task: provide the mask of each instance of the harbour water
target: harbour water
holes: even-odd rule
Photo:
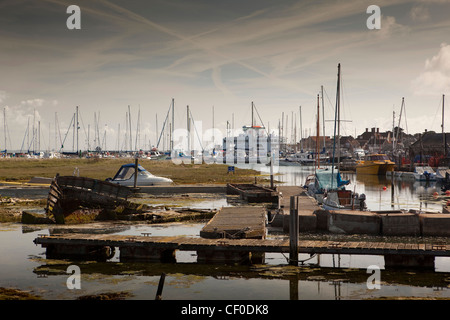
[[[44,248],[34,245],[33,240],[40,234],[47,234],[56,230],[67,232],[87,232],[134,235],[149,233],[153,235],[180,235],[198,237],[200,230],[206,222],[178,223],[160,225],[105,222],[87,225],[67,226],[27,226],[15,223],[0,223],[0,287],[24,290],[48,300],[72,300],[83,296],[112,292],[128,292],[127,299],[154,300],[161,274],[166,273],[163,295],[163,300],[350,300],[409,297],[420,298],[450,298],[450,260],[446,258],[436,258],[434,271],[413,269],[409,270],[385,270],[383,256],[322,255],[318,256],[300,255],[298,260],[305,260],[298,268],[289,266],[283,254],[266,254],[265,264],[249,266],[233,265],[203,265],[196,263],[196,252],[177,252],[177,264],[145,263],[121,263],[117,254],[106,262],[57,260],[46,258]],[[350,173],[342,175],[344,179],[350,179],[352,183],[348,187],[357,192],[366,194],[368,208],[372,210],[411,209],[437,212],[442,209],[442,200],[432,196],[439,186],[411,181],[391,181],[383,177],[362,178]],[[279,167],[275,179],[290,185],[302,185],[313,167]],[[79,266],[81,273],[81,289],[69,289],[67,284],[70,274],[66,271],[70,265]],[[205,208],[218,208],[229,204],[224,197],[194,203],[192,207]],[[376,237],[351,235],[343,236],[324,234],[301,235],[301,238],[338,239],[342,237],[369,240]],[[368,268],[374,266],[380,269],[380,288],[371,288],[368,284]],[[288,237],[279,230],[270,228],[268,238]],[[263,167],[263,174],[267,174],[269,169]],[[415,241],[411,237],[404,241]]]

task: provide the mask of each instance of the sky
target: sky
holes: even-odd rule
[[[108,149],[124,148],[128,107],[131,114],[132,145],[143,149],[157,144],[164,121],[173,99],[175,112],[175,129],[184,130],[187,125],[187,105],[196,124],[197,134],[206,139],[212,128],[216,129],[215,139],[226,134],[227,123],[235,129],[251,124],[251,107],[253,102],[264,125],[276,133],[284,115],[285,130],[289,139],[303,136],[316,133],[317,95],[324,89],[324,114],[320,106],[320,120],[325,119],[325,135],[333,135],[336,99],[337,65],[341,65],[341,103],[342,135],[359,135],[367,128],[378,127],[382,131],[392,130],[393,122],[412,134],[428,130],[441,131],[443,95],[450,96],[450,0],[380,1],[342,0],[225,0],[126,0],[71,1],[55,0],[1,0],[0,5],[0,99],[1,114],[0,133],[0,149],[25,150],[31,145],[33,126],[40,129],[40,150],[59,149],[64,140],[64,152],[76,148],[70,124],[77,106],[79,111],[79,149],[85,149],[89,138],[91,149],[97,142]],[[368,29],[368,20],[373,21],[373,12],[366,13],[370,4],[380,7],[380,29]],[[75,21],[74,11],[66,11],[71,4],[80,8],[80,19]],[[447,109],[444,126],[446,132],[450,131],[450,108]],[[77,21],[81,29],[69,29],[67,23]]]

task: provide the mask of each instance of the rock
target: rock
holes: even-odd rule
[[[21,222],[24,224],[52,224],[55,222],[54,221],[44,215],[37,213],[25,211],[22,211],[22,215]]]

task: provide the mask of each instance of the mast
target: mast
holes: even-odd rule
[[[117,144],[117,151],[119,152],[121,151],[120,140],[120,121],[118,124],[118,129]]]
[[[170,129],[170,136],[171,134],[170,141],[170,149],[172,152],[174,145],[174,140],[173,142],[174,134],[174,98],[172,98],[172,123]]]
[[[38,122],[38,151],[40,154],[40,119]]]
[[[36,112],[34,108],[33,117],[33,123],[32,127],[33,133],[32,137],[33,153],[34,155],[36,148],[36,130],[35,126],[36,120]]]
[[[340,171],[340,151],[341,153],[340,144],[340,92],[341,88],[340,84],[341,80],[340,67],[340,63],[338,66],[338,87],[337,91],[339,99],[337,100],[338,104],[337,112],[338,118],[338,141],[338,171]]]
[[[130,105],[128,105],[128,119],[129,125],[128,123],[129,129],[129,147],[131,152],[133,148],[132,147],[132,134],[131,129],[132,131],[131,122],[131,116]]]
[[[72,148],[72,152],[76,151],[75,150],[76,133],[75,129],[76,121],[76,113],[74,113],[73,116],[73,135]]]
[[[191,151],[190,144],[190,120],[189,109],[189,105],[187,105],[187,152],[191,153],[189,152]]]
[[[87,150],[90,151],[90,124],[88,124],[88,128],[87,143]],[[119,126],[120,128],[120,125]],[[56,143],[56,140],[55,141]]]
[[[340,64],[339,62],[338,67],[337,85],[336,98],[335,118],[334,131],[333,154],[332,165],[332,175],[331,180],[332,178],[331,184],[331,188],[333,188],[334,176],[334,169],[336,142],[336,126],[340,127],[339,126],[339,118],[340,98]],[[338,121],[338,125],[336,125],[337,123]]]
[[[6,126],[6,109],[5,107],[3,111],[4,119],[4,139],[5,145],[4,143],[5,153],[5,157],[7,152],[7,146],[6,148],[7,142],[7,135],[6,131],[7,133]]]
[[[291,144],[294,144],[295,143],[294,128],[294,111],[291,111]]]
[[[299,151],[303,152],[303,136],[302,121],[301,106],[299,106],[299,110],[300,126],[300,146],[301,150]]]
[[[394,137],[395,125],[395,111],[393,111],[393,120],[392,124],[393,123],[392,138],[393,154],[395,151],[395,141]]]
[[[447,154],[446,137],[444,129],[444,110],[445,96],[443,93],[442,98],[442,128],[443,142],[444,156],[448,155]]]
[[[29,135],[29,131],[30,131],[29,127],[29,123],[30,117],[28,117],[27,126],[27,152],[29,153],[30,148]]]
[[[398,140],[400,128],[400,122],[402,117],[402,113],[404,106],[404,98],[403,96],[402,101],[401,108],[399,118],[397,130],[396,135],[395,141],[396,145],[398,144]]]
[[[156,137],[155,141],[159,142],[158,139],[158,117],[156,112],[155,120],[156,128],[155,133],[156,131]]]
[[[319,149],[320,129],[320,121],[319,110],[320,106],[319,99],[319,93],[317,96],[317,126],[316,135],[317,133],[316,142],[316,158],[317,168],[320,168]]]
[[[325,125],[324,108],[324,103],[323,88],[323,84],[321,87],[321,95],[322,105],[323,125],[323,133],[322,131],[323,137],[323,143],[324,151],[326,147],[325,134]]]
[[[253,100],[251,103],[251,126],[253,129],[254,123],[254,109]]]
[[[140,104],[139,106],[138,113],[137,126],[136,130],[135,145],[135,150],[138,151],[140,146]],[[138,144],[139,142],[139,146]]]
[[[283,146],[284,136],[284,112],[282,112],[281,130],[281,139],[280,144]],[[285,147],[286,146],[282,147],[283,150],[281,151],[285,151]]]
[[[78,106],[76,106],[76,137],[77,145],[76,143],[77,147],[77,154],[79,151],[79,125],[78,110]]]

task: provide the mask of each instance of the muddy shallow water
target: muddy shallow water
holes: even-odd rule
[[[174,223],[162,225],[134,224],[120,224],[107,222],[78,226],[24,226],[14,223],[5,223],[1,225],[0,238],[0,287],[10,287],[28,291],[45,299],[57,300],[76,299],[82,296],[98,294],[106,292],[129,292],[127,299],[154,299],[161,274],[166,273],[163,298],[167,300],[189,300],[254,299],[258,300],[321,299],[362,299],[392,297],[450,298],[450,260],[446,258],[436,259],[436,271],[404,270],[385,270],[383,257],[372,256],[324,255],[310,259],[309,255],[300,255],[298,260],[306,260],[303,265],[296,267],[289,266],[283,254],[267,254],[263,265],[242,266],[238,265],[204,265],[196,263],[196,252],[176,252],[177,264],[120,262],[118,253],[110,260],[105,262],[46,259],[44,249],[33,244],[33,240],[40,234],[46,234],[56,232],[85,232],[137,235],[148,231],[154,235],[182,235],[196,237],[204,223]],[[378,265],[381,271],[381,288],[370,290],[367,285],[368,276],[367,266]],[[81,289],[68,289],[67,282],[70,275],[67,270],[70,265],[80,266],[81,275]],[[277,238],[286,236],[275,231],[268,236]],[[302,237],[314,237],[314,235],[305,235]]]
[[[198,237],[200,230],[207,221],[162,224],[99,222],[89,224],[65,226],[47,225],[22,225],[18,223],[0,223],[0,287],[21,289],[49,300],[72,300],[87,295],[93,295],[108,292],[127,292],[125,299],[154,300],[161,274],[166,273],[163,295],[163,300],[258,300],[337,299],[350,300],[405,297],[412,298],[450,298],[450,258],[436,258],[434,272],[415,269],[405,270],[385,270],[383,256],[320,255],[312,257],[300,254],[299,259],[305,262],[298,267],[289,266],[283,254],[266,254],[264,264],[248,266],[232,265],[203,265],[197,263],[196,252],[176,252],[177,264],[120,262],[118,249],[113,258],[105,262],[46,259],[44,247],[34,245],[33,241],[38,235],[56,232],[85,232],[137,235],[144,233],[167,236],[176,235]],[[343,179],[352,178],[351,188],[366,193],[369,208],[375,210],[406,208],[423,209],[439,211],[441,200],[430,196],[437,186],[415,186],[413,182],[395,181],[394,197],[390,191],[390,181],[382,177],[367,181],[359,179],[350,173]],[[225,196],[217,196],[200,199],[178,197],[175,206],[204,209],[212,209],[230,205]],[[283,169],[285,174],[276,178],[290,184],[301,185],[309,172],[306,168],[289,168]],[[379,241],[377,237],[348,235],[344,236],[324,234],[301,234],[302,239],[361,239]],[[81,289],[69,289],[67,284],[70,274],[66,272],[70,265],[79,266],[81,273]],[[371,289],[367,282],[370,275],[367,271],[368,266],[377,266],[380,270],[380,289]],[[174,199],[166,197],[136,200],[157,205],[174,205]],[[287,236],[277,229],[269,228],[268,238],[278,238]],[[47,191],[32,190],[30,198],[40,199]],[[9,196],[24,195],[22,190],[10,190]],[[407,238],[390,238],[389,241],[408,241]],[[1,196],[7,196],[2,189]]]

